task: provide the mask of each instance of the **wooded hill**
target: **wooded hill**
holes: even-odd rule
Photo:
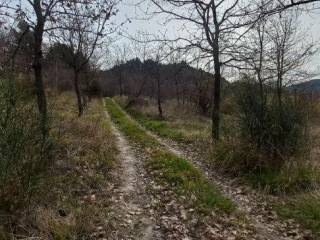
[[[300,93],[306,93],[310,94],[313,93],[319,95],[320,91],[320,79],[314,79],[312,80],[296,84],[289,87],[290,90],[295,90]]]
[[[159,96],[161,100],[176,98],[178,102],[184,103],[185,101],[193,102],[199,106],[203,112],[207,112],[211,104],[213,95],[213,74],[207,72],[202,69],[197,69],[187,64],[186,62],[167,64],[158,63],[152,60],[147,60],[143,62],[140,59],[136,58],[129,61],[117,65],[106,71],[100,73],[99,79],[103,95],[107,96],[122,95],[126,95],[129,97],[138,99],[140,96],[149,97]],[[227,84],[226,79],[223,84]]]

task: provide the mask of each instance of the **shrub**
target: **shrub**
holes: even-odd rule
[[[22,91],[17,91],[15,95],[10,94],[6,81],[1,81],[0,84],[0,170],[0,209],[6,211],[13,211],[23,204],[28,202],[37,184],[48,165],[49,153],[51,148],[48,140],[43,138],[41,132],[40,117],[34,104],[29,95]]]
[[[260,164],[259,165],[259,160],[261,157],[252,145],[247,144],[237,140],[238,139],[230,139],[228,140],[222,141],[216,144],[213,153],[213,158],[218,166],[225,172],[235,175],[258,169]]]
[[[263,190],[270,193],[277,194],[292,192],[297,192],[303,190],[314,190],[320,182],[320,173],[315,169],[304,162],[298,161],[288,161],[280,168],[264,164],[270,159],[268,157],[257,150],[256,147],[251,144],[242,142],[236,139],[230,139],[222,141],[215,145],[212,158],[215,160],[215,165],[225,173],[238,177],[240,177],[256,188]]]
[[[307,127],[307,108],[304,107],[304,103],[287,94],[284,93],[280,103],[275,96],[274,89],[265,87],[267,92],[263,96],[259,95],[259,85],[249,80],[241,83],[237,96],[237,101],[239,108],[238,118],[241,131],[241,138],[251,144],[261,153],[267,156],[263,167],[274,167],[279,168],[291,157],[304,150],[308,140]]]
[[[306,157],[308,150],[308,117],[309,109],[307,103],[302,99],[290,95],[289,93],[283,92],[282,98],[280,103],[273,88],[268,86],[263,86],[264,90],[261,95],[259,85],[253,80],[247,79],[237,84],[237,93],[235,97],[238,106],[237,121],[238,127],[241,131],[235,137],[227,138],[216,144],[213,156],[216,162],[224,172],[243,177],[256,187],[261,188],[273,193],[289,192],[303,190],[314,189],[315,185],[319,182],[319,173],[308,166]]]

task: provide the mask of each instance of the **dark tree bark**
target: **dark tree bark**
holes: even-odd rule
[[[178,80],[176,75],[175,78],[175,82],[174,80],[175,84],[175,88],[176,94],[177,103],[180,104],[180,94]]]
[[[119,95],[122,96],[123,96],[123,85],[122,76],[122,72],[119,68],[119,76],[118,80],[119,84]]]
[[[42,133],[44,137],[48,137],[48,126],[47,101],[43,82],[42,69],[42,60],[43,56],[42,49],[43,36],[44,32],[45,18],[42,14],[42,11],[40,1],[34,1],[34,9],[36,13],[37,19],[37,23],[34,30],[34,54],[33,65],[35,80],[35,87],[36,91],[38,108],[41,115],[41,123]]]
[[[214,69],[215,67],[214,91],[214,98],[213,102],[212,119],[212,135],[213,139],[218,140],[219,140],[220,134],[220,110],[221,94],[221,90],[220,92],[221,86],[221,72],[219,60],[219,56],[216,57],[217,64],[215,63]]]
[[[222,79],[221,74],[220,51],[219,45],[220,31],[220,25],[218,21],[217,16],[216,8],[213,8],[213,20],[215,28],[214,36],[213,40],[211,34],[210,35],[209,25],[205,26],[205,30],[208,42],[211,43],[212,49],[213,49],[214,67],[215,72],[214,91],[213,105],[212,118],[212,136],[214,140],[219,140],[220,138],[220,114],[221,92],[221,81]]]
[[[163,119],[162,101],[161,92],[161,86],[160,79],[160,75],[158,74],[157,78],[156,76],[157,86],[157,101],[159,116],[160,119]]]
[[[77,98],[78,112],[78,116],[81,117],[83,113],[83,108],[82,97],[81,90],[79,84],[79,70],[78,72],[75,68],[74,73],[74,86]]]
[[[228,5],[226,0],[219,1],[213,0],[208,1],[188,0],[181,0],[177,1],[173,0],[161,1],[152,0],[159,12],[171,15],[174,19],[194,24],[203,34],[201,39],[197,36],[193,38],[182,38],[182,42],[186,44],[183,48],[188,50],[194,48],[199,49],[204,55],[213,59],[214,63],[215,76],[214,87],[213,107],[212,112],[212,138],[215,140],[219,140],[220,136],[220,113],[221,91],[221,83],[222,79],[221,72],[221,65],[233,59],[232,57],[220,63],[220,57],[221,51],[232,48],[229,46],[225,46],[223,39],[233,38],[237,28],[238,29],[246,25],[240,21],[241,17],[238,6],[239,6],[239,0],[234,0],[231,5]],[[182,11],[178,11],[180,7]],[[221,43],[222,47],[219,46]]]

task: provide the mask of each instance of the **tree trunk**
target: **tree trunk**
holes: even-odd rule
[[[86,108],[88,104],[88,98],[86,94],[82,94],[82,102],[83,108]]]
[[[213,101],[212,120],[212,135],[213,139],[218,141],[220,137],[220,111],[221,91],[221,78],[222,80],[221,73],[221,69],[219,57],[219,51],[215,51],[214,54],[214,67],[215,71],[214,80],[214,97]],[[217,45],[215,49],[219,49],[218,46],[218,42],[216,42],[216,46]]]
[[[281,80],[282,82],[281,78],[278,80],[277,93],[278,102],[279,110],[281,110],[282,106],[282,91]]]
[[[183,91],[182,100],[182,105],[185,105],[185,87],[183,87]]]
[[[123,96],[123,88],[122,77],[122,73],[120,69],[119,78],[119,95],[122,96]]]
[[[82,96],[82,102],[83,108],[86,108],[88,104],[88,100],[90,95],[92,94],[90,90],[90,85],[89,78],[88,74],[89,75],[88,71],[86,69],[85,74],[85,91],[81,94]]]
[[[218,141],[220,137],[220,112],[221,90],[221,73],[220,52],[219,44],[220,32],[220,24],[217,18],[217,15],[216,8],[214,8],[213,13],[213,20],[215,28],[215,32],[213,41],[211,40],[210,40],[213,52],[214,68],[215,72],[214,79],[214,96],[213,100],[212,121],[212,139]],[[208,32],[209,25],[207,25],[206,32],[207,37],[208,39],[212,39],[210,36],[209,30]]]
[[[137,102],[139,98],[142,94],[146,81],[146,79],[145,77],[137,93],[132,97],[129,96],[129,97],[128,101],[129,100],[125,107],[125,109],[128,109]]]
[[[282,114],[282,87],[283,69],[283,62],[284,54],[282,48],[279,51],[278,49],[277,58],[277,72],[278,70],[277,76],[277,97],[278,101],[279,113]]]
[[[160,78],[159,74],[158,73],[157,80],[157,102],[158,106],[159,118],[162,119],[163,117],[163,113],[161,101],[161,93]]]
[[[48,126],[47,101],[46,96],[44,88],[42,73],[42,60],[43,56],[42,51],[42,46],[44,27],[44,21],[42,17],[40,19],[40,16],[37,20],[37,24],[34,31],[34,54],[33,65],[35,80],[35,86],[37,97],[37,102],[39,111],[41,115],[41,125],[42,133],[45,138],[48,136]]]
[[[83,109],[82,100],[81,91],[79,85],[79,72],[78,70],[74,70],[74,86],[77,97],[78,111],[78,116],[81,117],[83,113]]]
[[[179,87],[177,86],[179,86],[177,78],[177,76],[175,76],[175,87],[176,93],[177,103],[180,104]]]

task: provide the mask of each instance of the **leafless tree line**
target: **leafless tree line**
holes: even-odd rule
[[[43,52],[44,38],[51,38],[54,36],[61,42],[69,47],[70,53],[69,63],[72,67],[74,71],[74,83],[78,101],[79,111],[80,116],[83,111],[83,104],[81,98],[81,92],[79,87],[78,78],[79,73],[82,69],[89,61],[100,41],[108,32],[112,31],[112,26],[108,25],[111,16],[115,15],[117,11],[116,7],[118,0],[73,1],[63,0],[36,0],[14,1],[7,1],[3,0],[0,4],[0,15],[2,20],[1,25],[8,26],[15,23],[17,20],[25,22],[33,35],[33,60],[32,67],[34,71],[34,84],[36,92],[39,111],[41,114],[41,119],[44,137],[48,136],[48,117],[47,102],[43,78]]]
[[[296,71],[314,53],[312,44],[298,46],[299,38],[295,36],[297,31],[294,26],[294,19],[287,14],[288,10],[308,11],[319,7],[319,0],[262,0],[258,1],[222,0],[152,0],[139,2],[139,4],[150,4],[154,7],[145,12],[146,16],[157,14],[165,16],[166,23],[176,21],[181,22],[181,29],[186,33],[174,39],[155,39],[163,46],[170,46],[157,54],[153,51],[148,52],[147,43],[155,40],[141,39],[135,42],[140,43],[137,51],[143,60],[152,59],[156,62],[171,61],[177,60],[169,60],[171,51],[177,54],[182,53],[190,57],[194,51],[201,52],[193,61],[207,61],[209,66],[213,66],[210,72],[214,73],[212,120],[213,124],[212,135],[215,140],[219,139],[220,121],[221,87],[223,80],[223,69],[230,67],[235,67],[240,70],[247,70],[255,74],[262,87],[267,80],[277,79],[278,97],[281,98],[281,90],[287,79],[303,75],[303,71]],[[63,52],[64,61],[73,71],[73,79],[80,117],[86,101],[79,85],[79,73],[84,72],[93,56],[96,49],[101,47],[105,42],[105,36],[116,31],[116,25],[109,19],[118,12],[117,8],[118,0],[73,1],[65,0],[37,0],[13,1],[1,0],[0,5],[0,18],[1,26],[13,24],[18,20],[27,23],[26,31],[30,31],[33,36],[32,50],[34,81],[39,111],[42,117],[42,123],[44,136],[48,135],[47,118],[47,105],[46,94],[43,79],[43,51],[44,39],[49,38],[55,42],[62,44],[66,47]],[[154,69],[154,83],[160,115],[162,115],[161,83],[157,73],[158,69]],[[134,101],[141,93],[147,81],[142,81],[137,89]],[[124,93],[122,81],[122,73],[118,72],[120,94]],[[178,94],[179,79],[175,77],[176,90]]]
[[[241,63],[250,61],[247,56],[246,47],[244,43],[248,38],[246,37],[254,32],[254,36],[260,38],[260,69],[264,61],[264,39],[267,34],[269,39],[273,44],[274,50],[268,58],[268,63],[273,62],[273,69],[277,76],[278,88],[279,90],[283,83],[283,76],[288,73],[307,59],[311,53],[311,46],[303,46],[304,49],[298,49],[299,53],[295,59],[288,65],[288,59],[293,56],[292,48],[298,46],[292,41],[294,31],[292,21],[286,16],[282,20],[282,15],[285,15],[288,9],[295,10],[299,7],[299,11],[314,9],[319,7],[319,0],[296,1],[286,0],[275,1],[271,0],[253,1],[244,1],[236,0],[232,1],[220,0],[200,1],[202,0],[170,0],[166,1],[158,0],[150,0],[157,9],[147,13],[151,15],[162,15],[166,16],[166,22],[179,21],[186,35],[182,35],[172,39],[162,39],[161,41],[175,43],[180,42],[176,49],[187,52],[196,49],[200,50],[203,54],[199,58],[213,62],[214,82],[214,94],[212,114],[212,135],[214,139],[219,140],[221,94],[222,68],[229,66],[237,66]],[[264,21],[268,21],[270,25],[281,24],[273,29],[269,29],[265,34]],[[262,75],[261,72],[257,76],[261,79]],[[278,18],[281,20],[273,20]]]

